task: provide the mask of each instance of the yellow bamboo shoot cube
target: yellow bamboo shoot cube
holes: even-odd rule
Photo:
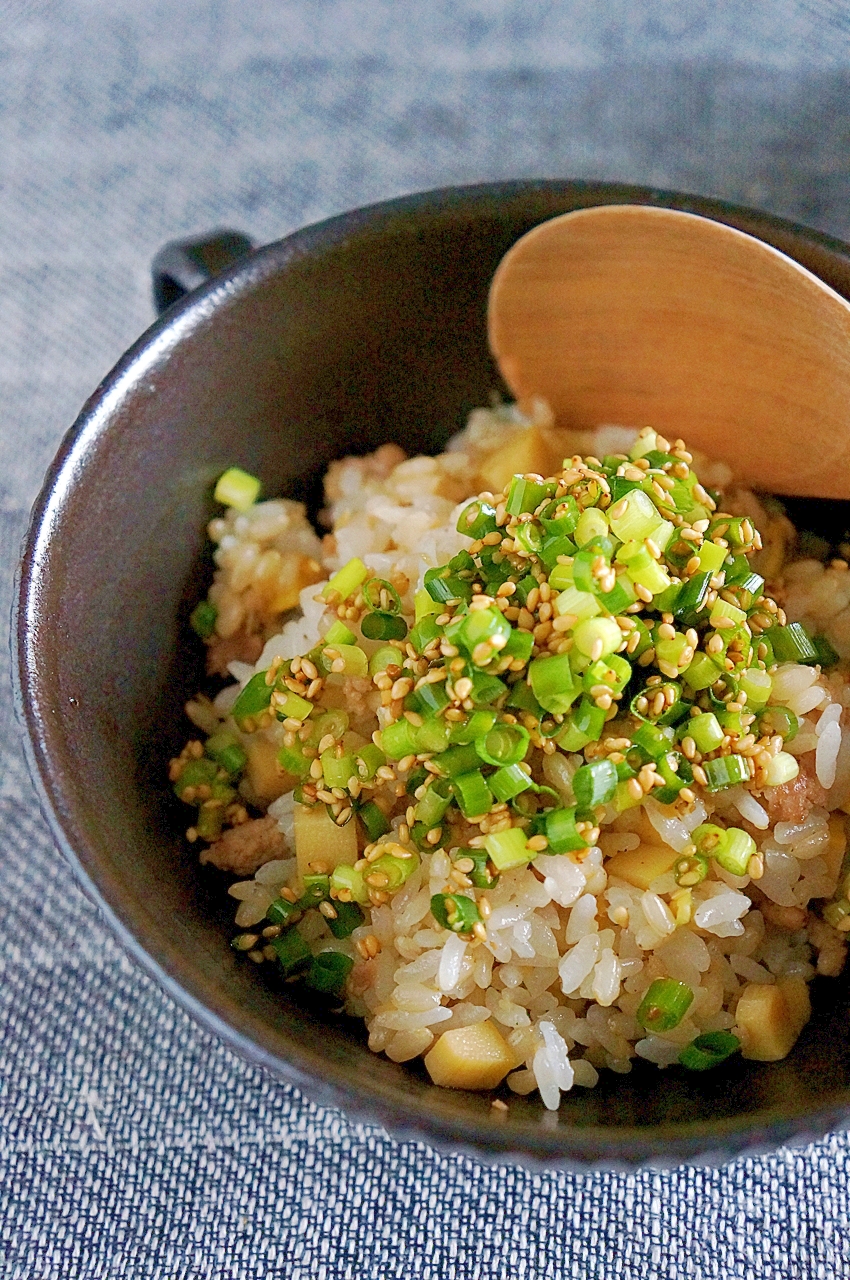
[[[505,490],[514,474],[536,473],[546,477],[561,465],[562,457],[554,452],[537,427],[533,426],[521,432],[517,432],[510,442],[495,450],[480,463],[479,472],[484,488],[496,493]]]
[[[356,821],[352,818],[343,826],[337,826],[324,805],[309,806],[294,804],[295,849],[299,875],[328,874],[341,864],[354,865],[358,857]]]
[[[508,1072],[519,1065],[516,1056],[491,1020],[454,1029],[444,1032],[423,1060],[434,1084],[444,1087],[480,1090],[495,1088]]]
[[[759,1061],[778,1061],[787,1056],[810,1016],[810,1002],[807,984],[799,976],[781,979],[772,985],[752,983],[746,985],[737,1005],[735,1018],[742,1045],[741,1051],[744,1058]]]
[[[605,869],[608,874],[619,877],[638,889],[647,890],[656,879],[670,870],[680,855],[667,846],[642,844],[636,848],[616,853],[605,861]]]
[[[279,744],[263,735],[255,735],[244,745],[247,757],[246,773],[251,789],[259,800],[270,803],[292,789],[298,780],[280,768],[277,759]]]

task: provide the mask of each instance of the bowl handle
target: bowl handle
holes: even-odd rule
[[[201,285],[252,250],[255,243],[244,233],[229,229],[218,229],[204,235],[169,242],[159,250],[152,262],[153,297],[157,312],[161,313],[187,293]]]

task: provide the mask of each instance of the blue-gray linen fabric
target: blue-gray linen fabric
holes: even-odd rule
[[[264,241],[350,207],[429,186],[517,177],[595,177],[673,186],[751,203],[850,238],[850,8],[845,0],[583,0],[5,0],[0,5],[0,612],[6,618],[21,536],[45,467],[88,392],[152,318],[147,265],[159,244],[175,236],[231,224]],[[849,1277],[847,1135],[716,1170],[573,1175],[495,1169],[390,1140],[250,1068],[198,1028],[121,952],[53,847],[26,776],[7,691],[0,698],[0,1272],[1,1280],[343,1280],[539,1280],[562,1277],[751,1279]]]

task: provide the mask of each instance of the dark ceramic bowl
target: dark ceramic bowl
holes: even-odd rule
[[[496,1115],[487,1096],[435,1089],[417,1066],[398,1066],[369,1052],[360,1025],[330,1018],[238,957],[229,948],[233,904],[214,873],[202,872],[185,844],[166,778],[166,762],[186,736],[182,703],[201,681],[200,655],[186,617],[211,575],[204,534],[213,479],[233,461],[262,477],[266,492],[316,499],[320,474],[331,459],[397,439],[409,450],[436,451],[500,382],[485,343],[485,306],[490,277],[505,250],[535,223],[569,209],[601,203],[640,202],[694,211],[745,230],[780,248],[850,298],[850,249],[802,227],[700,198],[619,186],[531,182],[435,192],[372,207],[306,229],[247,257],[169,309],[98,387],[64,442],[35,508],[21,571],[17,627],[19,705],[29,736],[30,759],[57,841],[126,948],[197,1020],[250,1060],[295,1083],[311,1098],[387,1124],[391,1131],[491,1159],[602,1166],[720,1158],[826,1132],[850,1112],[850,1049],[846,982],[815,983],[815,1015],[788,1061],[767,1065],[741,1062],[710,1076],[689,1077],[639,1064],[627,1078],[605,1072],[597,1089],[567,1095],[557,1116],[532,1099],[513,1098],[507,1115]],[[827,522],[839,518],[834,507],[809,507]],[[180,287],[160,277],[165,299]]]

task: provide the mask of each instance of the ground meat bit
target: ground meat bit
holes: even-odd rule
[[[806,926],[809,916],[808,911],[802,907],[790,906],[782,906],[765,898],[760,905],[761,912],[767,922],[779,928],[792,933],[797,932]]]
[[[374,958],[363,961],[357,961],[351,971],[347,984],[349,993],[353,996],[361,996],[374,985],[377,978],[378,968]]]
[[[818,953],[816,965],[818,974],[825,976],[836,977],[841,973],[845,962],[847,951],[846,937],[822,919],[812,916],[809,923],[808,931],[809,941]]]
[[[202,864],[210,863],[221,870],[240,875],[251,875],[260,867],[271,860],[285,856],[286,842],[273,817],[267,816],[252,820],[225,831],[220,838],[201,853],[200,860]]]
[[[228,675],[228,666],[230,662],[239,661],[250,664],[256,663],[263,649],[263,638],[257,633],[249,634],[243,630],[227,638],[214,636],[208,646],[206,658],[207,674],[224,676]]]
[[[800,773],[792,781],[764,789],[759,798],[769,816],[771,825],[781,822],[801,823],[807,818],[812,808],[824,804],[828,794],[818,781],[815,772],[815,752],[808,752],[799,758]]]

